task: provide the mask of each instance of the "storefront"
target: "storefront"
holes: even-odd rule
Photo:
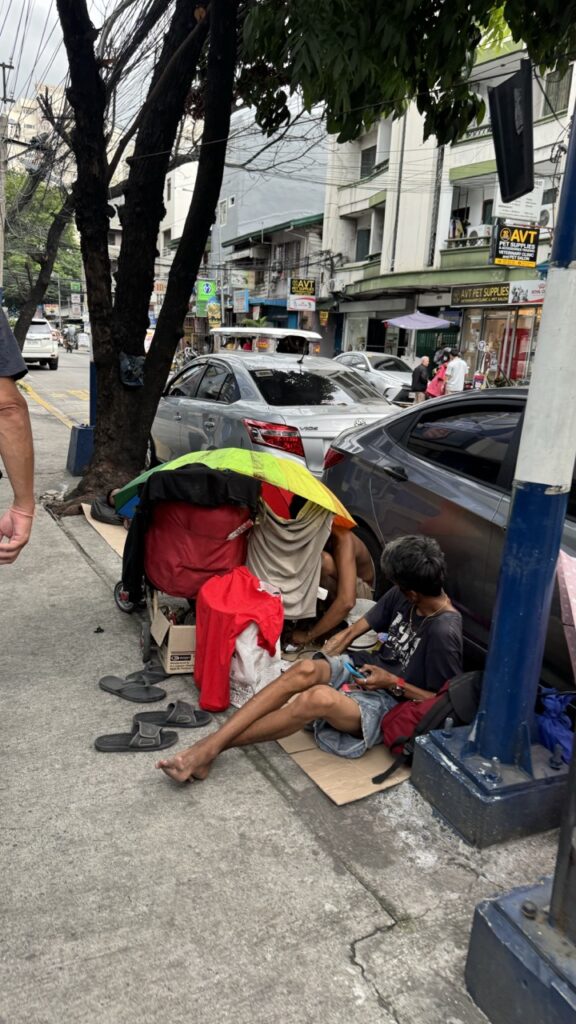
[[[363,350],[385,351],[396,355],[399,350],[401,335],[398,328],[385,328],[385,321],[411,311],[413,303],[408,307],[409,300],[402,298],[387,299],[383,297],[379,300],[372,300],[361,302],[348,302],[339,306],[344,316],[344,351]]]
[[[529,380],[537,341],[546,282],[535,280],[508,282],[496,285],[466,286],[452,289],[452,307],[462,309],[462,322],[459,345],[463,357],[468,364],[471,373],[485,373],[492,377],[503,377],[515,382]]]

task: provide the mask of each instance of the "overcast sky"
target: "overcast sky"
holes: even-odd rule
[[[14,63],[14,70],[9,77],[9,93],[16,98],[33,93],[35,83],[59,84],[66,75],[67,61],[54,0],[0,0],[0,61]],[[89,0],[89,5],[95,25],[99,26],[102,21],[102,12],[106,9],[113,10],[118,0]]]

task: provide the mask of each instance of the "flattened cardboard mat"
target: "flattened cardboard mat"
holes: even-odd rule
[[[119,525],[111,525],[100,522],[94,519],[91,514],[89,504],[82,504],[82,510],[88,522],[96,531],[122,559],[127,533],[123,526]]]
[[[300,731],[277,742],[308,776],[336,805],[341,806],[393,787],[403,782],[410,777],[410,767],[399,767],[391,778],[379,785],[372,785],[372,777],[386,770],[394,762],[394,757],[386,747],[379,745],[373,748],[360,758],[348,759],[322,751],[316,746],[312,733]]]

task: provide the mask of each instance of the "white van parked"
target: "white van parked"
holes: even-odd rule
[[[47,320],[37,318],[32,320],[26,337],[22,351],[23,358],[27,364],[37,363],[48,367],[52,370],[57,370],[59,361],[57,339],[54,337],[51,326]]]

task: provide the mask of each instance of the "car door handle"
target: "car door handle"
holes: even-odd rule
[[[407,474],[405,470],[402,466],[393,466],[385,465],[381,467],[385,473],[390,476],[394,479],[400,481],[405,481],[408,479]]]
[[[212,419],[207,419],[204,424],[207,429],[214,429],[216,425],[215,421]]]
[[[178,412],[177,411],[174,415],[174,420],[180,420],[182,419],[182,415]]]

